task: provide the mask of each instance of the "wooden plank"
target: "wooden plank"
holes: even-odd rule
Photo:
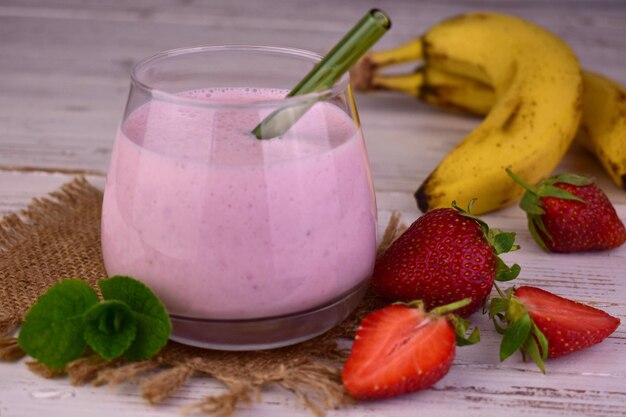
[[[499,338],[490,330],[486,317],[474,318],[483,331],[481,345],[460,348],[450,373],[431,389],[385,401],[361,403],[330,412],[329,416],[374,416],[379,415],[414,416],[416,406],[426,415],[440,412],[443,404],[447,416],[474,416],[498,415],[508,411],[520,415],[555,416],[619,416],[626,405],[626,387],[616,382],[626,376],[624,364],[617,359],[624,348],[624,332],[618,332],[604,343],[570,356],[548,362],[548,375],[543,375],[530,363],[523,363],[517,355],[500,365],[496,355]],[[161,406],[148,408],[138,394],[138,387],[130,383],[116,388],[71,387],[66,379],[44,380],[29,374],[24,366],[0,363],[0,373],[4,376],[0,381],[0,410],[6,410],[11,417],[33,416],[45,411],[46,415],[72,417],[93,409],[94,402],[98,403],[98,415],[117,415],[121,416],[142,415],[148,410],[151,416],[171,415],[183,407],[208,395],[218,395],[224,389],[214,382],[203,378],[195,378]],[[239,415],[271,416],[288,408],[291,416],[311,415],[295,399],[279,389],[270,389],[265,392],[261,402],[242,406]],[[618,315],[623,318],[626,311],[622,306]]]
[[[17,213],[21,210],[26,208],[33,198],[41,198],[56,190],[64,184],[70,182],[76,176],[69,174],[50,173],[40,172],[12,172],[0,171],[0,218],[12,213]],[[102,187],[104,183],[104,177],[92,176],[85,177],[93,184],[97,186]]]
[[[620,416],[626,404],[626,390],[622,384],[616,384],[616,378],[624,378],[624,369],[613,361],[624,343],[610,344],[615,337],[586,351],[548,363],[548,376],[543,375],[530,363],[522,363],[517,356],[500,365],[496,356],[497,342],[492,333],[484,332],[481,345],[459,349],[455,362],[449,374],[431,389],[384,401],[362,403],[330,412],[328,416],[375,416],[379,415],[414,416],[416,406],[426,415],[439,412],[445,407],[445,416],[484,416],[487,409],[491,415],[500,415],[504,412],[512,412],[516,415],[557,416]],[[44,412],[49,416],[78,417],[87,410],[94,412],[93,403],[98,402],[98,415],[114,415],[124,416],[143,415],[149,410],[149,416],[164,416],[176,413],[183,407],[208,395],[216,395],[223,392],[223,388],[210,380],[195,378],[164,404],[148,408],[138,394],[138,387],[130,383],[116,388],[71,387],[66,379],[54,380],[42,380],[29,374],[25,367],[0,363],[0,371],[4,377],[0,380],[0,410],[5,410],[11,417],[27,417]],[[300,416],[311,414],[279,388],[265,391],[261,402],[243,406],[238,415],[270,416],[289,408],[289,415]],[[581,363],[593,363],[592,371],[581,371]]]

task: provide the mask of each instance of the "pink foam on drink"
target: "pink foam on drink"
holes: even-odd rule
[[[293,313],[322,306],[346,294],[367,279],[373,269],[376,241],[376,209],[363,141],[359,127],[336,105],[317,102],[281,139],[257,140],[249,133],[272,109],[207,108],[153,101],[135,110],[126,120],[117,137],[106,184],[102,218],[102,239],[104,260],[108,274],[130,275],[145,282],[162,298],[171,314],[209,319],[238,319],[268,317]],[[283,90],[231,88],[193,91],[184,94],[200,101],[240,103],[284,98]]]

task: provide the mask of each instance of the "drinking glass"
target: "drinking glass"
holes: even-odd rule
[[[331,89],[301,96],[285,97],[290,88],[321,59],[320,55],[303,50],[273,47],[232,45],[176,49],[157,54],[138,63],[131,71],[131,87],[126,109],[115,141],[105,188],[102,216],[102,250],[108,275],[128,275],[145,282],[163,301],[173,322],[172,340],[201,347],[234,350],[273,348],[303,341],[326,331],[345,318],[360,302],[373,268],[376,250],[376,207],[370,171],[357,113],[346,75]],[[282,118],[294,114],[294,124],[281,137],[259,140],[251,132],[263,118],[279,110]]]

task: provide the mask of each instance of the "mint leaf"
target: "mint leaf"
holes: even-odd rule
[[[77,279],[69,279],[61,281],[50,288],[45,294],[40,297],[27,313],[19,335],[19,343],[23,350],[32,357],[54,369],[61,369],[69,362],[80,357],[84,351],[86,343],[83,337],[84,326],[83,315],[92,306],[98,303],[98,297],[95,291],[84,281]]]
[[[132,311],[127,304],[116,300],[106,300],[92,306],[86,313],[84,318],[85,324],[84,338],[91,348],[102,357],[107,360],[111,360],[120,356],[130,347],[136,336],[137,330],[137,321]]]
[[[100,280],[98,284],[105,300],[118,300],[126,303],[131,309],[136,320],[137,327],[135,339],[124,355],[128,360],[142,360],[152,357],[167,343],[172,327],[167,311],[156,295],[144,284],[132,278],[124,276],[115,276],[110,278]]]

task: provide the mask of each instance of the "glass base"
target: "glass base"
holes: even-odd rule
[[[198,347],[222,350],[237,351],[271,349],[290,345],[305,341],[326,332],[343,320],[356,308],[367,290],[368,281],[354,290],[330,304],[314,309],[289,315],[258,319],[228,320],[214,320],[182,317],[174,315],[170,316],[173,326],[173,330],[170,339],[177,342]]]

